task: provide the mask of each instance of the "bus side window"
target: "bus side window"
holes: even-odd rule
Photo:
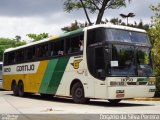
[[[43,58],[48,56],[48,44],[42,44],[44,45],[40,45],[38,48],[40,49],[36,51],[38,52],[37,55],[38,53],[38,58],[42,58],[43,56]]]
[[[84,48],[83,41],[84,43],[83,39],[83,35],[79,35],[69,38],[67,38],[66,43],[66,50],[68,54],[77,53],[81,51],[83,51],[83,46]]]
[[[35,53],[35,47],[30,47],[32,48],[27,48],[27,60],[35,59],[36,54]]]
[[[21,50],[19,50],[15,52],[15,62],[18,63],[22,62],[24,59],[24,53],[23,49]]]
[[[64,41],[62,40],[58,40],[60,41],[55,41],[51,43],[51,54],[50,52],[51,56],[57,56],[64,55]]]
[[[15,62],[15,52],[9,52],[8,55],[8,64],[14,64]]]
[[[5,53],[4,56],[4,62],[3,60],[4,64],[4,65],[8,65],[8,53]]]

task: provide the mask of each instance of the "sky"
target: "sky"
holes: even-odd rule
[[[11,38],[15,38],[16,34],[22,37],[22,40],[28,41],[30,39],[25,35],[30,33],[39,34],[45,32],[45,33],[49,33],[50,36],[55,35],[62,33],[61,28],[62,28],[69,25],[75,21],[76,20],[79,22],[83,22],[87,21],[83,10],[76,10],[69,13],[65,12],[63,8],[63,4],[65,0],[0,0],[0,37]],[[119,9],[113,10],[106,10],[104,14],[103,19],[109,19],[113,18],[118,17],[120,18],[119,14],[123,13],[125,14],[129,14],[127,13],[132,12],[136,15],[134,18],[130,18],[128,22],[132,23],[135,21],[139,22],[141,18],[144,23],[150,23],[151,17],[153,14],[149,7],[151,4],[155,4],[160,1],[160,0],[132,0],[130,4],[127,4],[127,6]],[[89,14],[90,17],[93,22],[98,14],[94,13],[96,14]],[[123,21],[126,22],[126,20]]]

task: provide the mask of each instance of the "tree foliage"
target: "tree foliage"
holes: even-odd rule
[[[19,46],[26,44],[26,42],[22,42],[18,41],[15,39],[4,38],[0,38],[0,61],[2,61],[3,57],[3,52],[6,50],[4,49],[16,47]]]
[[[46,33],[34,34],[31,33],[26,35],[27,36],[32,39],[33,39],[33,42],[41,40],[45,38],[48,38],[49,37],[48,33]]]
[[[122,21],[122,19],[117,18],[113,18],[109,20],[107,19],[106,19],[103,21],[101,21],[101,24],[105,24],[110,23],[116,25],[120,25],[133,27],[137,28],[144,29],[147,31],[149,30],[149,24],[144,24],[142,20],[139,21],[141,22],[136,23],[138,22],[134,22],[134,24],[126,24],[126,23]],[[66,26],[60,29],[65,32],[69,32],[75,30],[89,26],[90,25],[86,22],[82,23],[77,21],[76,19],[75,21],[68,26]]]
[[[15,38],[18,42],[19,41],[21,40],[21,36],[17,35],[16,34]]]
[[[89,11],[91,13],[98,13],[97,15],[96,22],[94,23],[99,24],[100,24],[102,20],[105,10],[110,9],[117,9],[121,7],[125,7],[126,6],[126,2],[129,1],[129,2],[132,0],[65,0],[64,5],[64,9],[66,12],[70,12],[76,9],[79,10],[79,9],[83,9],[87,18],[88,21],[91,26],[92,23],[89,17],[88,12]]]
[[[160,96],[160,2],[155,6],[151,6],[152,11],[156,14],[152,17],[152,26],[148,33],[149,33],[149,35],[151,39],[153,46],[153,47],[152,51],[154,56],[154,64],[156,79],[156,85],[157,87],[156,96]]]
[[[65,32],[69,32],[75,30],[86,27],[87,26],[89,26],[87,22],[83,23],[81,23],[76,20],[74,21],[76,22],[71,23],[71,25],[63,27],[63,28],[60,29]]]

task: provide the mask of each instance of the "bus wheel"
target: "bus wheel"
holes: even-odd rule
[[[109,99],[108,101],[112,104],[117,104],[122,100],[120,99]]]
[[[14,95],[17,96],[18,96],[18,92],[16,82],[12,82],[11,90],[12,90]]]
[[[74,102],[77,103],[81,103],[81,104],[85,103],[90,99],[88,99],[84,97],[84,90],[82,84],[80,82],[76,82],[78,83],[75,83],[71,89],[71,94]]]
[[[23,82],[19,82],[18,85],[18,95],[21,97],[25,96],[24,95],[24,87]]]

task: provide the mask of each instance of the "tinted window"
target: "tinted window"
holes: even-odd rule
[[[104,28],[96,28],[98,29],[88,30],[87,37],[87,46],[91,45],[92,44],[93,44],[107,40],[107,36],[106,32]]]
[[[146,33],[141,32],[137,32],[129,30],[116,29],[112,28],[113,29],[105,28],[95,28],[97,29],[89,30],[88,29],[87,38],[87,46],[90,46],[88,45],[93,44],[104,41],[110,41],[125,42],[135,43],[140,44],[138,43],[142,44],[145,44],[150,45],[149,39]]]
[[[129,75],[135,75],[135,71],[134,58],[135,58],[134,53],[134,47],[130,46],[120,45],[113,45],[112,48],[112,61],[110,62],[113,62],[113,63],[111,63],[112,74],[113,75],[121,75],[119,76],[123,75],[121,76],[126,75],[124,76]],[[115,62],[116,63],[115,65],[113,64]]]
[[[15,52],[9,52],[8,55],[8,64],[14,64],[15,62]]]
[[[68,54],[77,53],[83,51],[84,44],[84,40],[83,35],[78,35],[68,38],[66,38],[66,53]]]
[[[150,57],[151,59],[150,50],[151,49],[147,48],[140,47],[139,49],[138,47],[137,54],[137,62],[139,66],[138,67],[138,75],[141,76],[152,76],[153,74],[153,72],[151,64],[151,60]]]
[[[0,64],[0,71],[2,71],[2,64]]]
[[[51,43],[51,56],[57,56],[64,55],[64,40],[58,40],[60,41],[55,41]]]
[[[36,54],[38,54],[39,50],[38,48],[38,52],[37,50],[35,54],[35,47],[30,47],[28,48],[27,49],[27,60],[31,60],[36,57]]]
[[[14,62],[20,63],[18,62],[23,62],[24,60],[24,51],[23,50],[19,50],[15,52],[15,57],[16,61]]]
[[[143,33],[133,32],[131,32],[131,40],[136,43],[146,43],[150,44],[147,34]]]
[[[47,57],[49,55],[49,51],[48,44],[46,42],[45,44],[37,45],[36,48],[35,54],[36,58],[40,58]]]
[[[118,41],[127,42],[131,42],[130,36],[128,31],[122,30],[112,29],[107,30],[105,31],[108,36],[108,39],[112,41]]]

